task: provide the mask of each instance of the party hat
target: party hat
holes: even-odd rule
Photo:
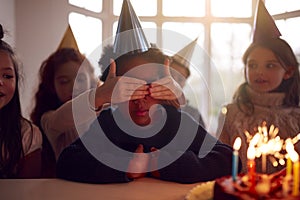
[[[140,21],[135,12],[130,2],[130,0],[123,0],[123,3],[121,12],[118,23],[118,26],[115,38],[114,45],[114,51],[117,55],[121,55],[130,52],[144,52],[148,50],[150,46],[150,44],[148,43],[144,33],[141,26]]]
[[[274,20],[267,10],[264,4],[261,0],[258,0],[257,8],[256,9],[256,13],[254,21],[254,26],[253,24],[254,29],[252,37],[252,41],[255,42],[263,41],[266,40],[274,38],[278,38],[282,35],[281,34],[276,25]]]
[[[65,48],[73,48],[79,51],[79,49],[75,38],[71,28],[69,24],[60,43],[58,47],[58,49]]]
[[[196,39],[191,42],[186,46],[179,51],[174,55],[172,57],[173,60],[183,66],[188,68],[190,64],[189,63],[190,60],[193,54],[194,50],[195,47],[197,43],[198,37]]]

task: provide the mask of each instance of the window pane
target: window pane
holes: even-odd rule
[[[299,41],[300,29],[299,23],[300,25],[300,17],[296,17],[298,18],[293,18],[285,20],[280,20],[276,21],[276,25],[277,25],[282,35],[282,38],[286,40],[292,48],[297,56],[298,57],[298,61],[300,61],[300,45]]]
[[[182,16],[199,17],[203,17],[205,14],[205,0],[162,0],[163,2],[163,15],[168,16]]]
[[[242,62],[242,56],[244,52],[250,43],[251,27],[249,24],[240,24],[218,23],[213,23],[211,27],[211,53],[212,59],[222,78],[225,86],[226,100],[231,101],[233,93],[244,78],[243,71],[244,66]],[[217,91],[220,86],[214,85],[213,76],[211,82],[213,87],[212,91]],[[218,103],[224,103],[223,101]],[[221,105],[218,105],[220,109]]]
[[[132,7],[133,7],[135,11],[138,16],[155,16],[157,13],[157,0],[131,0]],[[114,15],[119,16],[121,12],[121,8],[122,6],[123,0],[113,0],[113,11]]]
[[[165,22],[167,23],[163,23],[162,27],[163,31],[164,29],[172,31],[185,37],[189,40],[193,40],[199,37],[198,40],[198,44],[202,44],[200,45],[203,46],[204,36],[204,28],[203,24],[199,23],[189,23],[169,22]],[[163,36],[163,42],[162,46],[164,47],[168,47],[172,44],[172,51],[176,52],[178,51],[186,45],[187,45],[186,41],[178,39],[178,38],[169,37],[168,32],[164,32],[162,38]],[[174,36],[178,36],[175,33]]]
[[[252,15],[252,0],[211,0],[211,11],[213,16],[218,17],[239,17],[244,18],[253,16]]]
[[[271,15],[279,14],[281,13],[293,11],[298,10],[300,10],[300,1],[298,0],[286,0],[282,1],[276,0],[265,0],[265,3],[266,7]]]
[[[208,79],[207,72],[208,68],[202,66],[208,66],[205,64],[208,58],[207,54],[203,47],[204,47],[204,36],[205,36],[203,24],[199,23],[183,23],[167,22],[163,23],[162,30],[162,45],[158,45],[163,51],[166,55],[172,56],[198,37],[197,44],[194,49],[192,56],[190,59],[190,64],[189,68],[191,73],[184,88],[184,92],[186,99],[190,102],[188,103],[198,109],[203,115],[204,121],[209,122],[210,121],[207,116],[208,110],[210,109],[208,105],[208,99],[210,98],[207,91],[207,87]]]
[[[102,41],[102,22],[101,20],[76,13],[72,12],[74,13],[70,13],[69,17],[69,21],[70,25],[71,26],[81,52],[87,55],[94,51],[101,43]]]
[[[144,32],[149,43],[156,43],[157,41],[157,37],[156,30],[154,35],[154,30],[158,29],[157,28],[156,23],[152,22],[141,22],[141,25],[144,30]],[[117,20],[115,23],[114,21],[113,28],[113,35],[117,34],[116,33],[118,22]]]
[[[100,13],[102,10],[102,0],[69,0],[69,3],[75,6],[79,7],[84,8],[91,11]]]

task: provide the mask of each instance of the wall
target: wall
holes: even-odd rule
[[[11,0],[0,0],[0,22],[2,25],[6,33],[5,32],[4,40],[14,47],[15,47],[15,8],[15,2]]]

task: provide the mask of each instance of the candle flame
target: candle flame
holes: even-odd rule
[[[241,139],[242,138],[238,137],[235,139],[234,145],[233,146],[234,150],[238,151],[240,149],[241,145]]]
[[[254,159],[255,157],[255,147],[251,145],[248,147],[247,154],[247,158],[250,159]]]

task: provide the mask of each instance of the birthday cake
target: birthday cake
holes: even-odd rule
[[[291,200],[300,199],[300,194],[293,194],[293,185],[292,178],[285,175],[285,171],[281,171],[273,175],[260,174],[256,174],[255,179],[255,184],[252,188],[250,183],[249,185],[249,180],[247,175],[238,175],[236,181],[234,182],[231,176],[223,177],[215,180],[213,191],[213,199],[218,200],[244,200],[267,199],[265,200],[274,199],[282,199]]]
[[[300,195],[293,194],[293,182],[291,177],[287,177],[284,170],[274,174],[270,175],[262,174],[256,174],[255,186],[253,187],[250,186],[248,176],[243,174],[239,174],[235,182],[233,181],[232,176],[227,176],[219,178],[214,181],[211,181],[206,183],[202,183],[191,189],[184,199],[189,200],[255,200],[259,199],[270,200],[278,200],[282,199],[287,200],[293,200],[300,199]]]

